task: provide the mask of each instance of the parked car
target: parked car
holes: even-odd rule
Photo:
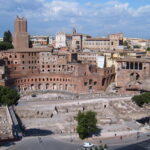
[[[31,97],[36,97],[36,94],[32,94]]]
[[[84,148],[90,148],[94,146],[94,144],[87,142],[86,141],[83,145]]]

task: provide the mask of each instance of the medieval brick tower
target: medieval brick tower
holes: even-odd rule
[[[24,18],[20,18],[17,16],[15,21],[14,28],[13,41],[13,45],[15,49],[26,48],[30,47],[29,46],[29,39],[27,31],[27,20],[23,17]]]

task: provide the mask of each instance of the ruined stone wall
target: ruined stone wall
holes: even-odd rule
[[[143,80],[148,77],[150,77],[150,63],[148,62],[136,62],[135,64],[135,62],[131,60],[129,61],[124,61],[126,62],[121,61],[121,62],[118,61],[117,67],[116,80],[116,85],[119,87],[124,87],[129,83],[133,81],[140,80],[142,81]],[[128,62],[128,66],[127,64]]]
[[[25,92],[37,90],[55,90],[66,91],[76,93],[97,93],[100,91],[104,91],[107,87],[113,80],[115,73],[112,68],[97,69],[97,67],[93,65],[88,64],[72,63],[67,63],[66,59],[66,55],[57,55],[50,52],[33,51],[21,52],[5,52],[0,52],[0,58],[5,60],[6,70],[6,74],[7,80],[6,85],[10,86],[16,89],[21,92]]]

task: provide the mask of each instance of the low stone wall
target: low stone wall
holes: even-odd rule
[[[7,107],[0,107],[0,140],[4,140],[13,138],[12,129],[12,121]]]

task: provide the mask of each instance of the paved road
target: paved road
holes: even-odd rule
[[[123,147],[124,148],[118,148],[115,150],[150,150],[150,140],[149,140],[135,144]]]
[[[121,101],[119,100],[126,101],[130,101],[131,99],[131,97],[106,97],[108,98],[104,97],[106,98],[100,98],[90,99],[86,98],[88,99],[83,99],[65,100],[61,99],[63,100],[40,100],[24,101],[19,101],[18,106],[28,107],[29,106],[39,106],[37,107],[41,106],[40,107],[46,106],[45,107],[49,105],[53,107],[58,105],[59,106],[75,105],[89,103],[103,102],[116,101]]]
[[[37,137],[32,137],[24,138],[22,141],[15,143],[15,145],[7,149],[10,150],[45,150],[79,150],[79,149],[83,143],[83,142],[79,144],[75,144],[65,141],[61,139],[54,138],[50,136],[38,136],[40,137],[35,136]],[[137,141],[135,141],[139,143],[131,144],[133,142],[132,139],[128,138],[131,140],[131,143],[126,143],[125,141],[119,142],[118,140],[116,141],[112,139],[110,140],[101,140],[103,141],[102,143],[108,144],[109,150],[150,150],[150,139],[143,142]]]
[[[139,137],[137,137],[137,134],[133,134],[132,136],[122,136],[122,139],[120,139],[120,136],[118,137],[111,138],[103,140],[102,141],[109,146],[109,150],[129,150],[125,147],[127,147],[131,145],[134,146],[131,148],[135,148],[133,147],[137,146],[138,143],[142,143],[140,144],[143,145],[145,143],[141,141],[147,141],[149,142],[150,140],[150,134],[144,133],[146,134],[141,134],[141,132]],[[128,149],[131,150],[139,150],[137,149]],[[124,147],[126,149],[121,149]],[[149,136],[147,136],[148,134]],[[147,150],[146,148],[145,150]],[[148,150],[150,150],[149,148]]]
[[[20,142],[15,144],[14,146],[8,149],[9,150],[78,150],[78,149],[80,146],[76,144],[77,145],[70,143],[66,143],[62,141],[56,140],[51,137],[33,137],[29,138],[25,138],[21,141]]]

